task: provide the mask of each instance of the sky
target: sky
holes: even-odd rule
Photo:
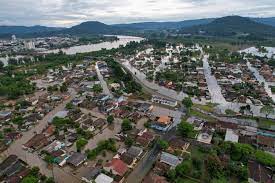
[[[154,21],[175,21],[205,18],[211,18],[232,15],[237,15],[253,17],[275,17],[275,0],[0,0],[0,25],[24,25],[28,26],[35,25],[39,25],[65,27],[69,27],[85,21],[100,21],[107,24],[128,23]]]

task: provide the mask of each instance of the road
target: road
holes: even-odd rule
[[[49,177],[54,177],[58,183],[76,183],[81,182],[77,179],[72,175],[63,171],[63,170],[56,166],[54,166],[53,171],[47,168],[47,163],[39,157],[37,153],[30,153],[24,150],[23,151],[22,145],[32,138],[35,133],[40,133],[47,127],[48,121],[53,115],[60,111],[64,109],[67,103],[68,103],[73,99],[76,94],[76,93],[73,89],[69,89],[70,94],[70,98],[64,101],[55,108],[49,113],[41,120],[39,122],[35,127],[28,131],[22,133],[22,137],[11,144],[8,149],[4,152],[5,156],[8,156],[14,154],[16,155],[30,165],[31,167],[36,166],[40,168],[41,173]]]
[[[185,93],[181,92],[177,92],[173,90],[160,86],[158,84],[150,82],[147,80],[145,74],[141,72],[130,64],[129,61],[125,60],[121,60],[120,64],[129,71],[137,82],[141,84],[145,91],[154,95],[159,95],[167,98],[176,100],[181,102],[183,98],[187,96]],[[217,107],[221,113],[225,113],[225,110],[229,109],[239,113],[240,106],[244,106],[247,104],[241,103],[227,102],[224,98],[221,93],[220,88],[215,77],[210,75],[211,74],[208,61],[208,57],[204,55],[204,73],[209,85],[208,87],[211,95],[211,100],[220,105],[217,106]],[[253,116],[258,117],[265,117],[265,114],[260,113],[260,109],[263,107],[250,104],[251,108],[252,113],[253,111]],[[192,101],[197,104],[204,104],[204,102],[203,101],[199,101],[193,98],[192,97]],[[269,118],[274,119],[275,119],[275,115],[270,115]]]
[[[103,93],[110,96],[112,98],[113,98],[113,94],[112,93],[109,89],[106,82],[103,77],[99,69],[97,63],[96,65],[96,70],[98,77],[98,78],[100,81],[101,85],[103,89]]]
[[[153,164],[157,161],[158,157],[158,155],[161,151],[157,144],[154,144],[153,148],[139,161],[137,165],[126,179],[126,182],[129,183],[138,183],[142,182],[143,179],[148,173],[153,166]],[[164,134],[162,134],[160,138],[166,141],[170,141],[172,137],[176,134],[176,128],[173,128]]]

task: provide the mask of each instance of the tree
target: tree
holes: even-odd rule
[[[82,138],[81,138],[77,140],[76,143],[77,151],[80,152],[88,142],[86,139]]]
[[[28,176],[24,178],[23,179],[21,182],[22,183],[38,183],[39,181],[40,180],[36,177],[32,176]]]
[[[4,64],[1,60],[0,62],[0,71],[3,71],[4,69]]]
[[[131,147],[133,145],[134,141],[132,138],[128,137],[124,140],[126,141],[124,142],[127,147]]]
[[[183,121],[177,126],[177,130],[182,137],[193,137],[194,132],[194,128],[193,125],[184,121]]]
[[[68,91],[68,89],[67,84],[63,83],[60,87],[60,92],[62,92],[63,93]]]
[[[168,142],[164,140],[159,139],[157,143],[159,147],[163,150],[166,150],[169,146]]]
[[[96,93],[97,94],[101,93],[103,90],[101,86],[102,85],[96,84],[95,84],[92,89],[92,91]]]
[[[186,107],[187,111],[188,113],[193,105],[193,103],[190,97],[186,97],[182,100],[182,104]]]
[[[180,175],[181,177],[184,176],[189,173],[192,168],[191,163],[191,161],[190,160],[186,160],[181,163],[175,168],[177,175]]]
[[[126,118],[127,119],[124,119],[121,126],[123,132],[124,131],[128,131],[132,129],[132,126],[130,120]]]
[[[223,173],[223,167],[221,162],[218,156],[214,155],[208,155],[206,159],[206,167],[209,174],[212,178],[217,178],[222,177]]]
[[[260,112],[266,115],[266,118],[268,118],[268,116],[275,113],[274,108],[270,105],[267,105],[263,106],[260,110]]]
[[[114,120],[114,119],[113,115],[109,115],[107,118],[107,122],[110,124],[112,124]]]

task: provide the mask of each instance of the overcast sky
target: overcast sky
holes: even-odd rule
[[[204,18],[219,17],[229,15],[238,15],[256,17],[268,17],[275,16],[275,0],[0,0],[0,25],[36,25],[59,26],[63,26],[68,27],[84,21],[93,20],[100,21],[108,24],[137,22],[146,21],[173,21],[193,19]]]

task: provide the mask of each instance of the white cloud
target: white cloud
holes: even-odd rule
[[[201,18],[218,17],[235,14],[246,16],[260,16],[262,17],[275,16],[275,1],[273,0],[218,0],[0,0],[0,24],[23,25],[35,25],[39,24],[51,26],[70,26],[84,21],[93,20],[101,21],[109,24],[118,23],[149,21],[176,21],[181,20]]]

